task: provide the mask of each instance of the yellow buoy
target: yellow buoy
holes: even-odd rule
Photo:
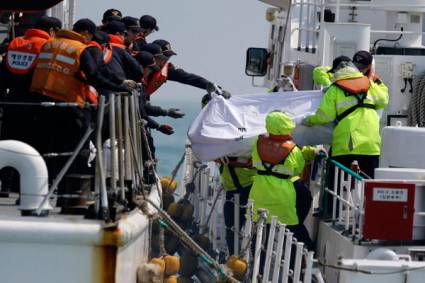
[[[247,266],[248,266],[246,261],[236,256],[231,256],[226,263],[227,267],[231,269],[233,273],[233,277],[238,280],[242,280],[245,275],[247,270]]]
[[[165,274],[168,276],[176,274],[179,271],[180,267],[180,259],[178,258],[180,257],[167,255],[163,257],[165,262]]]
[[[150,263],[155,264],[161,267],[161,272],[163,273],[165,270],[166,265],[164,259],[160,258],[154,258],[152,259],[151,259]]]
[[[165,176],[161,178],[161,184],[163,191],[169,194],[173,194],[175,191],[177,187],[177,183],[176,180],[172,180],[171,182],[171,178],[167,176]]]
[[[165,277],[164,283],[178,283],[178,280],[176,276],[174,275],[170,276],[169,275],[166,279]]]

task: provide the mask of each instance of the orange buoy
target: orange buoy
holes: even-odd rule
[[[166,265],[164,259],[160,258],[152,258],[154,259],[150,259],[152,260],[149,262],[157,265],[161,267],[161,272],[163,273],[165,270]]]
[[[233,277],[238,280],[242,280],[246,273],[248,265],[246,261],[238,257],[233,255],[228,259],[227,264],[226,262],[227,267],[231,269],[233,273]]]
[[[168,206],[167,213],[174,219],[180,219],[181,216],[183,211],[183,206],[181,204],[173,202]]]
[[[177,276],[173,275],[166,277],[164,281],[164,283],[178,283],[178,281]]]
[[[180,266],[180,259],[178,258],[180,257],[167,255],[163,257],[165,262],[165,274],[168,276],[173,275],[179,272]]]

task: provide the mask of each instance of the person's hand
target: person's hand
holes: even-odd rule
[[[171,108],[167,110],[167,116],[168,116],[175,119],[184,117],[186,115],[183,113],[178,111],[180,111],[180,110],[175,108]]]
[[[174,130],[172,126],[164,124],[165,125],[160,125],[157,130],[164,134],[168,135],[172,135],[174,132]]]
[[[320,157],[327,158],[328,158],[328,154],[326,150],[324,149],[326,148],[320,147],[316,147],[314,153],[315,151],[315,155]]]
[[[227,99],[231,98],[232,94],[231,96],[231,93],[225,90],[222,90],[221,94],[219,95],[223,96],[223,98]]]
[[[128,91],[136,90],[140,87],[138,83],[132,80],[124,80],[120,86],[121,87]]]

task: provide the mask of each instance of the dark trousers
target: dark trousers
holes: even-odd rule
[[[246,206],[248,201],[250,190],[252,185],[233,191],[226,191],[226,201],[224,205],[224,217],[226,229],[226,240],[230,255],[234,255],[234,232],[230,229],[234,227],[234,202],[230,200],[233,198],[235,194],[240,194],[240,206],[244,206]],[[245,207],[241,207],[239,210],[240,220],[239,219],[240,229],[245,223],[246,219],[245,215],[246,209]]]

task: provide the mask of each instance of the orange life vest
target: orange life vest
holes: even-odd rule
[[[112,46],[116,46],[123,49],[126,49],[126,47],[124,43],[124,41],[121,36],[110,34],[109,33],[110,41],[110,45]]]
[[[113,49],[108,46],[103,46],[98,43],[99,42],[94,41],[90,41],[88,44],[89,47],[93,47],[92,46],[96,47],[102,51],[103,56],[103,60],[106,65],[110,60],[111,60],[113,52],[112,50]]]
[[[272,135],[268,136],[260,136],[257,142],[257,149],[260,159],[264,162],[272,165],[276,165],[282,163],[290,153],[294,149],[296,145],[292,141],[291,135]]]
[[[24,36],[15,38],[10,44],[8,48],[6,59],[6,65],[8,69],[11,73],[18,74],[26,74],[32,70],[35,65],[36,59],[43,45],[51,37],[48,33],[42,30],[36,29],[28,29]]]
[[[357,78],[340,80],[336,81],[335,84],[346,92],[351,94],[355,94],[366,93],[370,87],[370,81],[368,77],[364,76],[363,76],[359,78]]]
[[[153,75],[149,82],[148,81],[147,86],[145,90],[145,93],[150,96],[153,93],[159,88],[167,81],[168,77],[169,64],[167,62],[162,69],[155,73]]]
[[[67,102],[75,102],[83,105],[86,101],[86,94],[87,84],[80,74],[80,57],[87,46],[84,42],[84,37],[77,33],[67,30],[61,30],[56,33],[56,38],[50,40],[43,45],[41,52],[37,59],[31,87],[31,91],[40,93],[54,99]]]

